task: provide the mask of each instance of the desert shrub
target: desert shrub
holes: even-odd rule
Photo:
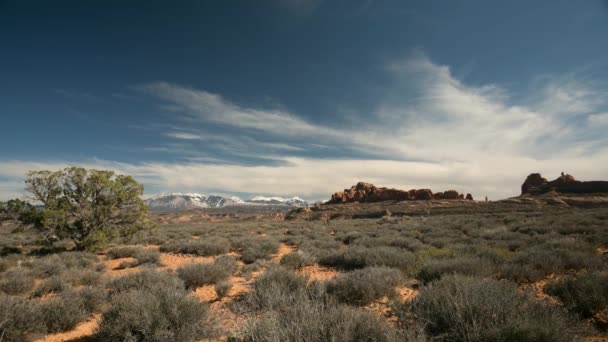
[[[214,336],[217,330],[215,323],[210,316],[208,306],[199,302],[196,298],[190,295],[182,289],[178,289],[174,287],[157,287],[153,288],[125,291],[112,297],[109,309],[104,312],[99,328],[99,339],[105,341],[174,341],[179,342],[194,341]]]
[[[222,265],[207,263],[191,263],[193,264],[188,264],[177,269],[177,274],[179,278],[183,280],[187,289],[193,289],[206,284],[214,284],[229,277],[231,274],[231,269],[222,267]]]
[[[26,299],[19,297],[11,296],[0,293],[0,340],[4,342],[17,342],[26,341],[46,334],[46,326],[42,318],[40,310],[40,304],[33,300]]]
[[[64,291],[68,290],[72,288],[70,280],[63,276],[59,275],[55,275],[48,278],[36,286],[36,288],[33,293],[33,297],[40,297],[47,294],[52,293],[60,293]]]
[[[223,239],[200,239],[198,240],[178,240],[167,243],[160,246],[160,251],[163,252],[190,254],[202,256],[211,256],[228,253],[229,249],[229,242]]]
[[[288,268],[293,269],[297,269],[316,263],[313,257],[301,251],[295,251],[297,252],[290,253],[283,256],[280,261],[280,264]]]
[[[343,303],[357,305],[365,305],[383,296],[393,296],[395,287],[398,285],[401,279],[401,275],[398,270],[384,267],[370,267],[362,269],[348,272],[328,282],[326,291]]]
[[[88,314],[85,307],[84,302],[80,296],[70,291],[65,291],[60,296],[54,297],[42,303],[40,308],[43,321],[44,321],[48,332],[52,333],[61,332],[73,329],[78,324],[86,319]]]
[[[73,285],[92,286],[97,286],[103,282],[102,278],[102,274],[98,272],[90,270],[84,270],[86,271],[78,272],[73,274]]]
[[[77,295],[82,301],[85,312],[89,313],[96,312],[104,305],[107,299],[107,294],[105,290],[101,288],[89,286],[85,286],[77,290]]]
[[[425,325],[425,330],[431,338],[444,341],[570,341],[574,338],[572,329],[577,326],[560,308],[549,306],[525,294],[520,293],[514,284],[505,281],[487,280],[456,275],[458,276],[447,276],[422,288],[418,296],[410,303],[397,303],[393,305],[393,310],[403,323],[414,317],[417,321]]]
[[[511,260],[502,267],[502,275],[508,279],[520,282],[541,280],[551,273],[562,273],[567,271],[583,269],[593,269],[601,265],[601,261],[597,257],[589,246],[575,241],[552,241],[538,245],[532,246],[524,250],[516,252]]]
[[[496,265],[492,262],[484,258],[467,256],[462,257],[434,259],[429,259],[422,264],[417,274],[417,278],[426,283],[440,278],[444,275],[455,274],[485,276],[490,275],[496,271]]]
[[[244,309],[248,310],[275,309],[289,306],[294,303],[307,294],[307,278],[298,276],[294,272],[279,268],[269,268],[263,275],[256,279],[253,285],[253,291],[249,292],[245,298]]]
[[[14,295],[23,294],[30,291],[34,288],[35,283],[34,278],[29,270],[22,268],[15,268],[8,271],[3,274],[0,280],[0,292],[3,292],[7,294]]]
[[[244,246],[241,253],[241,259],[244,263],[249,264],[254,262],[259,259],[269,259],[271,255],[277,252],[279,247],[279,243],[273,240],[267,239],[254,239]]]
[[[223,270],[228,274],[231,274],[236,271],[237,267],[237,263],[235,258],[231,256],[225,255],[224,256],[220,256],[214,260],[213,264],[217,266],[219,268]]]
[[[591,317],[595,313],[600,310],[608,307],[608,275],[599,273],[585,273],[574,277],[566,277],[555,282],[548,284],[545,288],[546,293],[558,297],[564,304],[567,309],[580,315],[585,318]]]
[[[140,272],[129,274],[112,279],[109,283],[108,286],[111,295],[117,294],[131,290],[149,290],[158,287],[176,289],[183,289],[184,287],[183,281],[167,272],[150,269],[145,269]]]
[[[111,248],[106,251],[106,256],[110,259],[116,259],[130,257],[135,257],[136,254],[140,251],[144,249],[142,246],[117,246]]]
[[[305,300],[300,300],[280,311],[273,311],[268,314],[247,322],[244,329],[244,341],[303,341],[308,342],[325,341],[424,341],[420,339],[408,338],[389,325],[380,317],[372,313],[343,305],[326,305],[322,303]]]
[[[345,252],[335,252],[320,258],[318,264],[338,268],[346,270],[350,270],[373,266],[384,266],[397,268],[407,273],[412,273],[415,267],[416,259],[415,255],[409,251],[397,248],[384,246],[367,248],[365,247],[353,246]]]
[[[224,280],[217,282],[214,287],[217,297],[220,299],[224,298],[229,293],[233,286],[231,282],[227,280]]]

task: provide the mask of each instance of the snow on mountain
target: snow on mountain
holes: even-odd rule
[[[150,210],[157,211],[183,210],[201,208],[215,208],[233,205],[237,205],[246,204],[243,200],[236,196],[230,197],[225,197],[213,195],[209,195],[194,193],[163,193],[144,200]]]
[[[230,206],[263,205],[270,205],[304,207],[308,205],[306,201],[298,197],[289,198],[257,196],[249,200],[245,201],[236,196],[228,197],[213,195],[208,195],[196,193],[162,193],[144,200],[150,211],[175,211],[202,208],[216,208]]]
[[[287,198],[279,197],[271,197],[257,196],[247,201],[247,202],[260,204],[279,205],[284,205],[300,207],[304,207],[308,205],[306,201],[298,197]]]

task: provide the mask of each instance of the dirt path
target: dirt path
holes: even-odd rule
[[[52,334],[48,335],[41,339],[34,341],[37,342],[59,342],[72,341],[76,340],[93,335],[101,319],[101,314],[95,314],[86,321],[77,325],[74,329],[67,332]]]

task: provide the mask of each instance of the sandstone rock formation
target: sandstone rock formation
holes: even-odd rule
[[[464,199],[464,194],[460,194],[454,190],[450,190],[443,192],[434,193],[429,189],[413,189],[408,191],[388,188],[384,187],[377,187],[371,183],[360,182],[354,186],[341,192],[336,192],[328,203],[330,204],[339,203],[362,202],[398,201],[417,200],[448,199]],[[467,199],[472,199],[471,195],[467,193]]]
[[[549,181],[541,176],[539,173],[532,173],[525,180],[521,187],[522,195],[527,194],[537,195],[553,191],[560,193],[576,193],[580,194],[593,193],[608,193],[608,181],[578,181],[571,175],[562,173],[562,175],[553,181]]]

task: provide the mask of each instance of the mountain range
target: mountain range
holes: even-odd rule
[[[215,195],[210,195],[195,193],[163,193],[144,200],[150,211],[176,211],[201,208],[220,208],[230,206],[273,206],[296,207],[305,207],[309,204],[304,200],[298,197],[289,198],[256,196],[248,200],[243,200],[236,196],[226,197]]]

